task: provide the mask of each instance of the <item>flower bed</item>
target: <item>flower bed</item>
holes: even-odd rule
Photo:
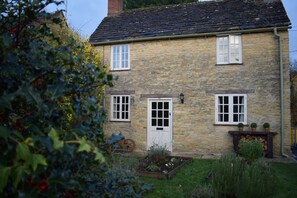
[[[192,162],[192,158],[185,157],[171,156],[167,156],[163,158],[151,158],[147,157],[141,160],[140,163],[139,167],[137,172],[139,176],[156,178],[163,179],[170,179],[181,167],[190,162]]]

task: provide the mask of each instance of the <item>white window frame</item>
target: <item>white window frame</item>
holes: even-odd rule
[[[113,121],[130,121],[130,117],[131,111],[130,112],[131,106],[131,99],[130,95],[111,95],[111,100],[110,105],[111,103],[110,120]],[[120,104],[119,102],[120,108],[119,112],[120,118],[114,118],[114,97],[120,97]],[[128,104],[128,118],[123,118],[122,115],[123,110],[122,107],[123,101],[123,97],[128,97],[128,103],[125,104]]]
[[[217,39],[217,64],[241,64],[242,62],[242,36],[240,35],[229,35],[225,36],[218,36]],[[220,49],[220,40],[223,38],[227,38],[228,40],[228,60],[226,61],[220,61],[219,55],[220,57],[220,52],[219,47]],[[232,41],[234,37],[238,37],[239,43],[239,57],[238,61],[232,61],[231,54],[232,54],[230,49],[233,44],[230,42]]]
[[[247,124],[247,94],[216,94],[215,97],[215,124],[230,125],[236,125],[239,123]],[[243,96],[244,98],[244,121],[242,122],[234,122],[233,119],[233,110],[234,106],[233,97],[235,96]],[[220,121],[219,120],[219,98],[220,96],[224,97],[226,96],[230,97],[228,99],[229,102],[228,107],[228,114],[229,118],[228,122]]]
[[[130,70],[130,45],[126,44],[122,44],[124,45],[115,45],[111,46],[111,69],[112,71],[123,70]],[[117,68],[114,67],[114,51],[116,47],[119,47],[120,48],[119,61],[118,60],[119,64],[119,67]],[[128,58],[127,56],[128,60],[128,64],[127,67],[124,67],[122,60],[123,48],[125,46],[127,46],[128,54]]]

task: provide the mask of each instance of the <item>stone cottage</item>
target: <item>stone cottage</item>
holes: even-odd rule
[[[277,0],[225,0],[209,1],[123,11],[123,0],[108,0],[108,15],[101,23],[89,39],[91,43],[102,55],[104,64],[109,65],[111,74],[119,78],[114,83],[114,87],[107,89],[105,94],[105,108],[107,109],[109,121],[105,125],[105,133],[123,133],[126,137],[134,140],[136,144],[136,151],[145,151],[155,144],[165,146],[174,153],[183,154],[218,154],[232,150],[233,143],[228,131],[237,131],[237,123],[244,123],[246,132],[250,130],[248,126],[253,122],[258,124],[258,131],[262,131],[262,125],[266,122],[270,123],[272,131],[279,133],[273,137],[274,155],[283,155],[290,154],[290,97],[288,31],[291,24],[281,1]]]

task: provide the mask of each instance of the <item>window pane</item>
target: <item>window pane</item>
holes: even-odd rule
[[[158,118],[162,118],[163,116],[163,111],[158,111]]]
[[[219,105],[219,113],[223,113],[223,105]]]
[[[239,111],[240,113],[244,113],[244,105],[240,105],[239,107]]]
[[[219,98],[219,104],[223,104],[223,97],[221,96],[217,97]]]
[[[229,104],[229,98],[230,97],[226,96],[224,98],[224,104]]]
[[[233,98],[233,104],[238,104],[238,98],[239,97],[235,96]]]
[[[169,116],[169,111],[164,111],[164,118],[168,118]]]
[[[238,114],[234,114],[233,117],[233,122],[238,122]]]
[[[152,119],[152,126],[156,126],[156,119]]]
[[[158,109],[163,109],[163,102],[158,102]]]
[[[238,113],[238,106],[236,105],[233,106],[233,111],[234,113]]]
[[[224,106],[224,113],[229,113],[229,106],[225,105]]]
[[[155,118],[156,116],[156,111],[152,111],[152,117]]]
[[[164,126],[168,127],[169,125],[169,119],[164,119]]]
[[[228,114],[224,114],[224,122],[228,122],[229,120],[229,115]]]
[[[164,102],[164,109],[169,109],[169,102]]]
[[[156,109],[156,102],[152,102],[152,109]]]
[[[239,104],[244,104],[244,96],[239,96]]]
[[[244,122],[244,114],[239,114],[239,122]]]
[[[219,114],[218,118],[219,120],[219,122],[223,122],[223,114]]]
[[[158,126],[163,126],[162,121],[162,119],[158,119]]]

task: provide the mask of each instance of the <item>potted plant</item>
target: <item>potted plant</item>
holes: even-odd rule
[[[238,123],[238,126],[237,124],[239,131],[243,131],[244,125],[243,123]]]
[[[251,123],[251,129],[253,132],[256,131],[257,125],[256,123]]]
[[[264,123],[263,126],[265,132],[269,132],[270,130],[270,124],[268,123]]]

